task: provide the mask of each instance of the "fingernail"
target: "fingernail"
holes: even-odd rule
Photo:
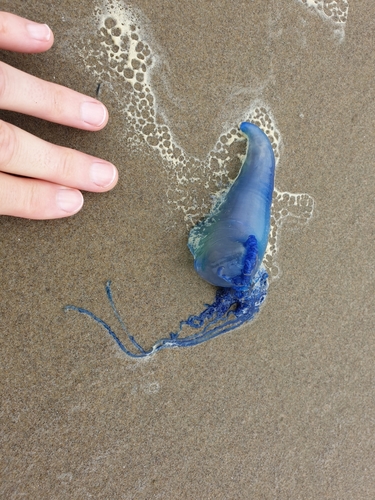
[[[107,163],[93,163],[90,170],[90,177],[93,182],[97,185],[101,187],[106,187],[110,185],[114,180],[116,176],[116,171],[115,167],[111,164]]]
[[[100,103],[90,102],[85,102],[81,104],[81,116],[83,121],[88,124],[99,127],[103,124],[107,116],[107,112],[105,106]]]
[[[66,188],[63,188],[58,191],[56,199],[58,205],[60,209],[68,213],[73,214],[79,211],[83,204],[83,197],[80,191],[75,190]]]
[[[32,38],[39,41],[49,41],[51,36],[51,31],[47,24],[29,23],[26,26],[28,32],[31,38]]]

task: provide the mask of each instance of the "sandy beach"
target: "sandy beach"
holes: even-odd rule
[[[375,61],[375,4],[369,0],[328,2],[289,0],[220,0],[216,2],[133,0],[129,2],[93,0],[30,3],[19,0],[3,0],[1,9],[50,25],[56,42],[48,53],[35,55],[1,52],[1,60],[24,71],[100,99],[110,112],[107,128],[95,134],[0,110],[0,118],[54,143],[81,150],[113,162],[121,173],[117,188],[105,194],[84,193],[83,211],[68,219],[38,221],[0,216],[1,244],[0,336],[1,340],[1,498],[75,499],[94,498],[132,499],[337,499],[368,500],[375,498],[375,319],[374,261]],[[196,275],[187,243],[190,228],[210,210],[213,196],[237,175],[245,145],[236,135],[240,121],[256,118],[272,137],[277,158],[272,240],[266,264],[271,279],[266,301],[254,321],[197,347],[166,349],[139,361],[123,354],[104,328],[88,317],[63,308],[70,304],[88,309],[108,324],[130,349],[129,341],[106,298],[105,283],[111,279],[113,299],[127,329],[145,349],[178,328],[180,321],[203,310],[214,298],[216,289]]]

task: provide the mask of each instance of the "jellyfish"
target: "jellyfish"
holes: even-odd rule
[[[144,349],[129,332],[115,305],[112,294],[110,280],[106,284],[106,294],[112,309],[122,328],[131,344],[131,348],[126,347],[111,327],[105,322],[87,309],[71,305],[66,306],[65,310],[72,310],[88,316],[104,328],[124,353],[133,358],[147,357],[165,348],[195,346],[239,327],[253,319],[258,312],[267,295],[268,285],[268,275],[262,263],[268,241],[270,229],[271,208],[275,174],[275,160],[272,146],[266,134],[254,124],[244,121],[240,126],[240,130],[248,140],[246,155],[238,175],[232,184],[218,198],[210,214],[191,229],[188,240],[188,247],[194,258],[194,267],[199,276],[217,288],[215,299],[212,304],[207,304],[200,314],[191,316],[180,322],[178,330],[156,341],[150,349]],[[187,335],[182,333],[188,328],[192,332]]]

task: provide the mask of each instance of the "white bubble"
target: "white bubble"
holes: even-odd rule
[[[335,28],[334,33],[338,37],[340,42],[344,39],[346,22],[347,22],[349,9],[349,4],[348,0],[298,0],[296,1],[304,5],[308,8],[315,11],[321,18],[334,24]]]

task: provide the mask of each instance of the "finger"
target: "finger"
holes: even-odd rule
[[[39,24],[9,13],[4,12],[0,12],[0,48],[17,52],[34,53],[42,52],[48,50],[52,45],[54,40],[52,31],[50,29],[46,24]]]
[[[6,174],[0,172],[0,215],[7,215],[33,219],[52,219],[66,217],[76,213],[83,207],[83,197],[80,191],[68,188],[40,180],[23,178],[18,177]]]
[[[72,149],[51,144],[28,133],[21,129],[0,120],[0,171],[13,174],[44,180],[73,188],[96,192],[102,192],[110,190],[116,185],[118,177],[117,169],[110,163]]]
[[[48,82],[27,74],[0,61],[0,108],[23,113],[61,124],[92,131],[102,129],[108,121],[108,112],[106,108],[101,102],[62,86]]]

